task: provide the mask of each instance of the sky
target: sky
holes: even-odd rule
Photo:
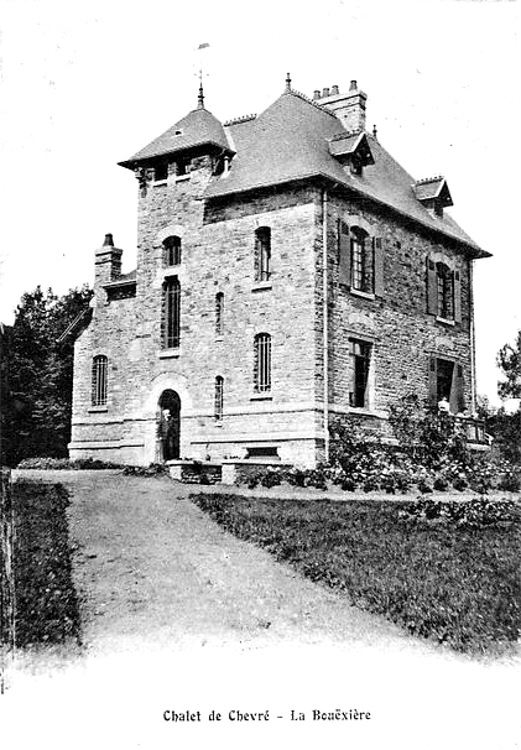
[[[498,350],[521,330],[518,182],[520,117],[518,92],[520,4],[512,0],[397,0],[393,2],[324,0],[320,3],[266,0],[261,3],[150,0],[146,2],[33,0],[0,0],[0,204],[0,320],[9,324],[21,295],[39,285],[59,293],[93,280],[94,251],[109,231],[123,250],[123,271],[130,271],[135,265],[137,185],[132,173],[117,166],[196,106],[199,67],[203,65],[206,107],[222,120],[265,109],[282,93],[287,72],[291,73],[294,88],[308,94],[336,83],[344,91],[354,78],[368,95],[367,128],[377,125],[380,143],[417,179],[442,174],[447,178],[455,206],[449,211],[469,235],[495,257],[476,262],[477,391],[497,403],[495,358]],[[211,46],[198,53],[202,42]]]

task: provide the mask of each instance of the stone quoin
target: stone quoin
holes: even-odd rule
[[[446,210],[453,203],[445,177],[414,180],[386,151],[375,134],[365,131],[367,97],[353,80],[344,95],[337,86],[316,91],[312,99],[294,90],[288,75],[284,92],[262,113],[222,123],[206,109],[201,86],[196,108],[120,166],[135,173],[138,193],[138,254],[136,271],[122,274],[122,253],[109,233],[95,255],[95,291],[90,315],[84,317],[75,345],[71,459],[90,457],[137,465],[173,459],[278,461],[311,467],[328,457],[328,424],[339,418],[355,419],[373,433],[388,434],[387,407],[410,391],[436,403],[445,396],[453,413],[473,412],[475,397],[472,270],[474,260],[488,256],[458,225]]]

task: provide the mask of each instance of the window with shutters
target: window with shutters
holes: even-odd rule
[[[436,266],[437,292],[437,315],[446,320],[454,320],[454,272],[448,266],[440,262]]]
[[[178,348],[180,344],[180,295],[181,291],[179,281],[177,277],[170,277],[165,280],[163,287],[163,304],[162,327],[162,349],[168,349]]]
[[[271,276],[271,229],[268,227],[260,227],[255,232],[255,267],[254,269],[256,282],[266,282],[270,280]]]
[[[271,390],[271,336],[266,333],[260,333],[255,336],[254,343],[254,391],[257,393],[269,393]]]
[[[350,363],[349,406],[359,408],[369,407],[368,391],[370,363],[371,359],[371,344],[366,341],[355,339],[349,339]]]
[[[434,315],[440,323],[452,326],[462,322],[462,291],[460,270],[456,270],[454,260],[442,253],[435,253],[427,259],[427,313]]]
[[[435,407],[444,399],[449,402],[450,412],[456,414],[464,411],[465,407],[464,378],[464,369],[462,365],[454,361],[432,356],[429,360],[429,381],[430,400],[433,407]]]
[[[163,258],[165,266],[173,266],[181,264],[181,238],[177,236],[168,236],[163,242]]]
[[[92,406],[107,406],[108,382],[108,358],[104,355],[96,355],[92,361],[92,376],[91,399]]]
[[[361,227],[355,226],[350,229],[346,223],[339,219],[337,229],[338,277],[339,283],[347,285],[351,292],[372,298],[374,295],[383,296],[384,292],[384,263],[382,241],[381,237],[372,237]]]
[[[224,325],[224,293],[218,292],[215,298],[215,333],[217,337],[221,337],[223,335]]]
[[[222,376],[216,376],[215,381],[214,404],[214,416],[216,421],[218,422],[222,421],[223,417],[224,393],[224,380]]]
[[[374,257],[375,239],[370,237],[364,230],[354,226],[351,230],[350,240],[351,266],[351,288],[356,291],[372,294],[375,290],[374,282],[375,278],[374,272],[375,268]]]

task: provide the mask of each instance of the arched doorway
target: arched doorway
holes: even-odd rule
[[[161,395],[158,402],[158,437],[160,460],[166,461],[180,458],[180,421],[181,404],[180,399],[177,393],[170,389],[166,389]]]

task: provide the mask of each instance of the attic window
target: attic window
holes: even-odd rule
[[[190,170],[190,159],[181,159],[176,162],[176,176],[179,177],[184,176],[189,174]]]
[[[181,130],[176,130],[175,132],[175,136],[181,136],[183,133],[183,131]]]
[[[168,177],[168,162],[163,162],[156,165],[154,171],[154,180],[157,182],[162,181],[166,181]]]

